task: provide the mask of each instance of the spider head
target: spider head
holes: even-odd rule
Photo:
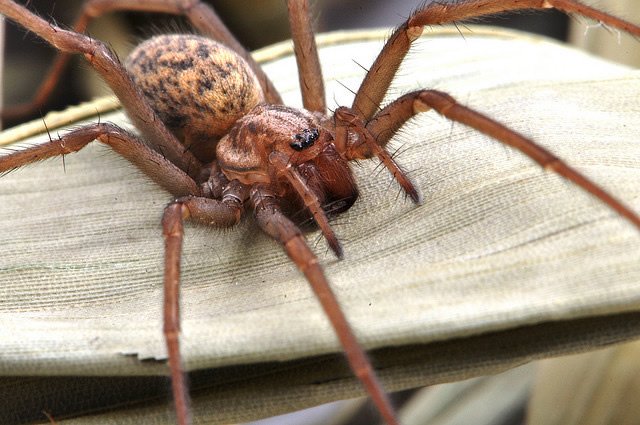
[[[289,144],[291,148],[299,152],[304,150],[310,147],[315,143],[318,138],[320,133],[317,128],[312,128],[310,129],[303,129],[302,132],[298,133],[293,136],[293,141]]]
[[[333,132],[323,126],[320,116],[307,111],[279,105],[262,104],[238,121],[228,134],[217,145],[217,158],[222,170],[230,180],[236,179],[245,184],[267,184],[274,192],[294,205],[307,205],[310,195],[315,196],[327,215],[335,214],[346,210],[354,203],[358,195],[357,187],[348,163],[337,151],[333,143]]]

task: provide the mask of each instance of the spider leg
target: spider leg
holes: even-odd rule
[[[251,189],[250,199],[257,222],[262,230],[282,245],[287,255],[305,276],[331,323],[341,343],[351,368],[371,397],[387,424],[392,425],[399,424],[393,408],[374,371],[369,359],[357,340],[345,317],[316,257],[306,243],[301,231],[281,211],[276,201],[275,195],[266,189],[256,185]]]
[[[640,36],[640,26],[636,25],[590,7],[574,0],[469,0],[450,2],[429,2],[414,12],[401,26],[397,28],[386,43],[366,75],[357,92],[351,109],[357,113],[366,123],[376,112],[412,42],[416,40],[421,34],[425,25],[438,25],[475,17],[509,11],[528,9],[549,9],[554,8],[569,14],[578,14],[601,22],[610,27],[617,28],[636,36]]]
[[[156,149],[192,177],[197,178],[201,165],[191,152],[185,150],[183,146],[165,126],[144,99],[143,95],[135,85],[127,72],[117,59],[102,42],[93,39],[84,35],[62,29],[44,20],[23,7],[10,0],[0,0],[0,13],[33,32],[59,50],[69,53],[81,53],[99,74],[114,92],[121,102],[136,126],[144,135],[146,140],[153,144]]]
[[[384,144],[390,138],[389,128],[393,129],[398,127],[414,115],[418,113],[432,109],[449,119],[462,123],[522,152],[546,170],[551,170],[585,190],[600,200],[640,229],[640,216],[608,193],[597,184],[536,143],[493,119],[459,103],[448,94],[434,90],[423,90],[406,94],[387,106],[381,111],[368,123],[367,128],[373,138]]]
[[[325,94],[321,68],[314,36],[309,9],[309,2],[306,0],[287,0],[290,27],[299,75],[299,83],[302,95],[304,109],[325,114],[326,112]]]
[[[198,31],[207,36],[224,44],[239,53],[249,64],[258,77],[267,100],[271,103],[282,103],[280,96],[270,80],[248,51],[242,46],[228,29],[210,5],[198,0],[87,0],[83,5],[82,9],[71,30],[78,33],[84,33],[91,21],[105,14],[118,11],[128,11],[151,12],[185,16]],[[1,120],[15,120],[35,112],[46,103],[56,86],[70,58],[70,54],[62,52],[58,54],[47,75],[31,100],[25,103],[8,107],[0,112]]]
[[[71,131],[58,138],[43,144],[34,146],[5,155],[0,157],[0,175],[25,165],[49,158],[76,152],[95,140],[105,144],[136,166],[156,183],[175,196],[194,195],[201,195],[201,189],[192,178],[161,155],[149,147],[136,136],[111,123],[97,123],[84,126]]]
[[[418,204],[422,204],[422,197],[419,191],[389,153],[384,149],[384,145],[380,144],[372,134],[366,127],[363,120],[359,117],[357,113],[346,107],[340,107],[336,109],[334,116],[336,136],[335,143],[338,150],[348,160],[370,158],[375,155],[389,171],[407,195],[411,198],[414,203]],[[349,137],[350,130],[359,136],[355,141]],[[391,135],[395,134],[395,129]]]
[[[180,425],[186,425],[191,423],[191,413],[188,389],[179,347],[180,322],[179,307],[180,263],[184,233],[183,228],[183,221],[189,219],[212,226],[221,227],[229,227],[235,225],[240,219],[243,208],[243,204],[247,197],[247,188],[236,181],[230,183],[225,190],[221,200],[190,196],[178,198],[166,207],[162,219],[163,236],[165,241],[164,298],[164,324],[163,331],[167,348],[173,393],[177,419]]]

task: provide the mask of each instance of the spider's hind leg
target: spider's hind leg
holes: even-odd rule
[[[145,100],[141,91],[137,88],[132,79],[117,58],[104,43],[81,34],[65,30],[50,23],[31,12],[26,8],[10,0],[2,0],[0,4],[0,13],[31,31],[62,52],[78,54],[82,54],[92,67],[98,73],[114,92],[128,113],[129,117],[151,145],[158,151],[163,153],[173,163],[192,177],[197,178],[201,165],[191,152],[185,150],[183,146],[159,119],[157,115]]]
[[[0,175],[23,166],[46,159],[79,151],[95,140],[105,144],[137,167],[155,182],[175,196],[194,195],[199,195],[202,191],[195,181],[180,169],[157,152],[150,148],[135,135],[111,123],[94,123],[70,131],[56,139],[52,139],[46,143],[15,151],[7,155],[0,156]]]

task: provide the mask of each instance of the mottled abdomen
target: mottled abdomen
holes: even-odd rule
[[[154,37],[137,46],[127,59],[125,65],[132,75],[134,80],[162,121],[203,161],[210,161],[213,157],[217,141],[226,134],[236,121],[264,100],[257,78],[244,60],[225,46],[210,39],[194,35],[163,35]]]

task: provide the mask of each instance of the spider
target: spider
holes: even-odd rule
[[[390,424],[398,423],[395,414],[366,356],[354,336],[331,291],[318,260],[304,240],[301,230],[288,217],[301,213],[316,224],[336,256],[342,258],[342,247],[328,219],[349,209],[359,196],[348,161],[377,157],[412,201],[421,203],[419,191],[384,147],[397,130],[415,114],[432,109],[455,121],[466,124],[524,152],[534,160],[591,193],[639,228],[640,217],[597,185],[522,135],[459,103],[448,94],[434,90],[421,90],[404,95],[381,108],[382,99],[412,41],[420,35],[424,25],[444,23],[512,9],[554,7],[600,20],[606,24],[640,36],[640,28],[572,1],[544,2],[465,1],[448,4],[430,3],[423,5],[395,31],[368,72],[351,107],[338,107],[331,116],[327,115],[323,86],[306,1],[288,1],[305,110],[282,106],[280,97],[264,73],[224,28],[210,8],[197,1],[181,9],[175,1],[149,2],[149,10],[185,12],[199,30],[229,47],[199,36],[160,36],[138,46],[126,61],[127,72],[99,41],[49,24],[13,1],[0,0],[0,12],[43,38],[61,51],[83,54],[113,89],[143,138],[106,122],[80,127],[49,143],[4,156],[0,160],[0,173],[35,161],[80,150],[95,139],[108,145],[176,197],[164,210],[162,224],[166,247],[164,275],[165,286],[164,333],[168,352],[178,423],[190,422],[188,393],[180,356],[178,296],[183,221],[187,219],[222,228],[237,224],[245,208],[253,210],[257,225],[282,246],[313,287],[342,344],[351,367],[373,399],[383,418]],[[107,7],[125,8],[133,4],[127,0]],[[182,80],[173,79],[174,73],[182,73]]]

